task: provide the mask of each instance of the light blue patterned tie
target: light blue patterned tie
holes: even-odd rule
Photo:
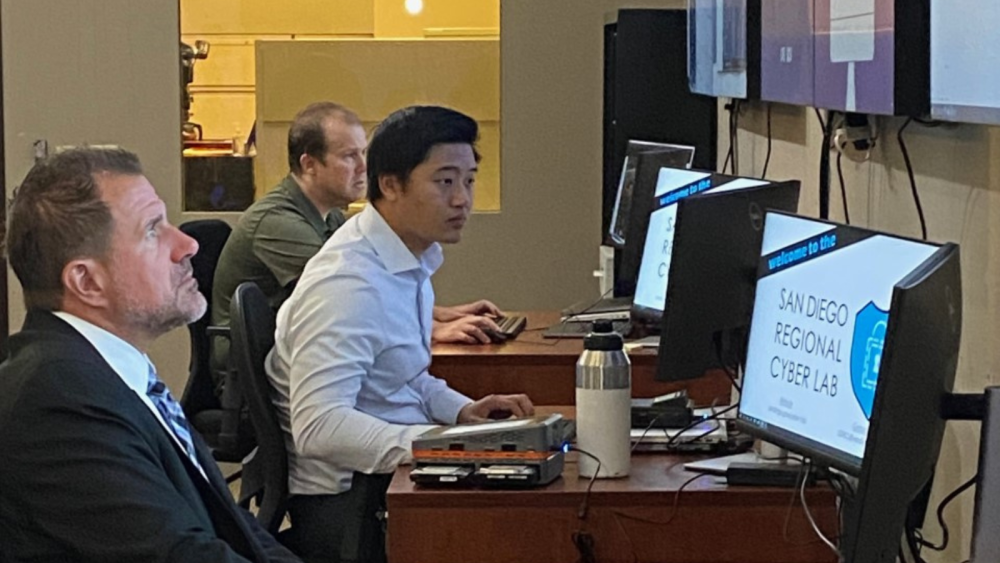
[[[200,471],[201,467],[197,459],[189,425],[181,407],[173,397],[163,382],[159,380],[153,366],[149,365],[147,395],[173,433],[178,439],[187,455]]]

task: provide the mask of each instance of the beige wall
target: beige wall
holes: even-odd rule
[[[962,392],[981,392],[984,386],[1000,384],[1000,353],[996,352],[1000,336],[1000,128],[969,125],[949,125],[930,129],[913,123],[903,133],[914,167],[931,240],[961,244],[963,277],[963,336],[956,390]],[[853,224],[919,238],[919,224],[896,134],[904,119],[898,118],[877,118],[879,141],[868,162],[858,163],[845,158],[843,162],[848,208]],[[768,178],[802,178],[803,186],[800,213],[818,215],[818,171],[822,132],[814,110],[775,104],[772,111],[773,150]],[[933,502],[976,473],[979,424],[964,423],[949,425],[939,467]],[[759,175],[766,155],[766,106],[757,103],[742,115],[739,136],[740,174]],[[966,559],[971,530],[971,494],[964,495],[947,513],[953,533],[951,548],[942,561],[960,561]],[[843,221],[842,201],[835,167],[832,176],[831,218]],[[720,129],[719,163],[724,159],[728,146],[724,129]],[[937,524],[930,525],[929,540],[940,541]],[[722,111],[720,103],[720,124],[727,123]]]
[[[32,142],[44,138],[52,148],[61,145],[114,143],[139,153],[148,176],[165,201],[172,221],[180,221],[180,152],[179,141],[180,113],[178,6],[176,0],[80,0],[72,2],[61,0],[3,0],[0,4],[3,39],[3,99],[7,197],[32,165]],[[159,340],[152,354],[164,379],[178,394],[186,378],[187,360],[186,331],[179,330]],[[19,284],[10,273],[9,311],[11,331],[20,329],[24,313]]]
[[[481,297],[493,299],[502,307],[516,309],[559,308],[581,299],[597,296],[597,284],[591,273],[598,265],[602,165],[603,25],[607,14],[623,7],[681,7],[684,0],[632,2],[609,0],[581,2],[573,0],[504,0],[501,4],[501,213],[473,215],[459,244],[446,248],[446,262],[434,281],[440,303],[454,303]]]

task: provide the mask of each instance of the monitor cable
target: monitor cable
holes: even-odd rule
[[[825,535],[816,522],[809,508],[806,500],[805,491],[809,475],[812,470],[811,462],[805,463],[805,471],[799,487],[799,496],[803,510],[811,527],[816,534],[839,558],[840,554],[838,547]]]
[[[831,129],[832,115],[828,115],[826,121],[818,108],[814,108],[815,112],[820,124],[823,133],[821,147],[819,177],[819,217],[825,220],[829,220],[830,188],[830,151],[832,135]]]
[[[836,159],[836,166],[842,200],[843,210],[846,224],[850,225],[851,223],[848,205],[847,196],[842,166],[842,162],[843,152],[838,151]]]
[[[942,539],[940,544],[935,544],[926,540],[921,537],[917,539],[919,546],[928,548],[933,551],[940,552],[944,551],[948,546],[950,538],[950,532],[944,517],[944,512],[947,507],[952,501],[977,483],[978,479],[978,473],[971,478],[946,495],[939,504],[936,510],[936,516],[939,524],[942,530]]]
[[[766,179],[772,152],[772,103],[767,101],[766,118],[766,154],[764,163],[760,178],[762,179]]]
[[[914,172],[908,150],[904,140],[903,134],[908,125],[914,120],[909,116],[897,132],[897,139],[903,156],[914,201],[917,211],[921,229],[922,239],[927,241],[928,237],[926,221],[921,201],[915,180]]]

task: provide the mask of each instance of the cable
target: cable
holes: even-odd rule
[[[728,132],[729,136],[729,146],[725,160],[722,168],[721,173],[725,174],[734,153],[733,138],[732,132],[734,124],[734,102],[731,102],[723,107],[729,112],[728,120],[729,120]]]
[[[838,150],[836,162],[836,166],[839,182],[842,198],[843,210],[845,218],[845,223],[849,225],[851,224],[848,206],[846,189],[843,174],[841,160],[842,162],[843,153]]]
[[[768,169],[772,151],[772,123],[771,119],[772,113],[772,102],[767,102],[766,123],[766,127],[767,135],[766,140],[767,144],[766,155],[761,175],[761,179],[766,179]]]
[[[587,486],[584,498],[578,511],[578,519],[585,520],[587,516],[589,504],[589,498],[594,484],[601,468],[602,464],[599,458],[592,454],[574,446],[570,449],[586,456],[593,460],[597,463],[597,467]]]
[[[812,469],[811,464],[806,464],[805,476],[803,478],[799,490],[800,499],[805,514],[813,530],[817,535],[839,558],[840,554],[839,550],[835,544],[829,539],[824,534],[820,529],[809,509],[805,496],[805,490],[809,475]]]
[[[821,219],[829,219],[830,189],[830,155],[831,133],[833,118],[830,114],[825,122],[818,108],[815,111],[823,132],[821,147],[819,175],[819,215]]]
[[[921,538],[919,542],[920,545],[929,549],[940,552],[945,550],[948,545],[950,537],[949,529],[944,519],[944,511],[949,503],[975,484],[978,479],[978,473],[943,498],[936,511],[937,519],[942,530],[942,540],[940,545],[936,545]]]
[[[920,198],[916,184],[912,165],[904,139],[903,134],[908,125],[914,120],[910,116],[898,130],[897,139],[904,159],[914,201],[917,211],[921,227],[922,239],[927,241],[927,229],[926,222]]]
[[[589,500],[593,486],[601,468],[602,464],[599,458],[589,452],[580,449],[574,446],[571,449],[594,460],[597,464],[594,474],[590,479],[585,492],[584,498],[578,510],[577,517],[580,521],[580,528],[572,533],[571,539],[580,556],[579,563],[597,563],[596,550],[593,535],[585,529],[585,522],[588,514],[589,506]]]
[[[738,403],[727,407],[705,418],[694,421],[680,430],[666,442],[664,449],[668,450],[673,446],[675,441],[683,435],[683,433],[697,426],[702,423],[712,420],[718,420],[720,416],[738,407]],[[683,445],[692,443],[718,429],[717,425],[711,431],[693,438],[693,439],[677,445]],[[714,404],[710,408],[714,409]]]
[[[731,127],[731,139],[730,143],[733,148],[732,173],[734,176],[738,174],[738,156],[739,152],[738,135],[738,126],[739,114],[741,106],[741,100],[733,100],[734,106],[733,117]]]

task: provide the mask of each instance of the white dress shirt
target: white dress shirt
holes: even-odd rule
[[[101,356],[128,387],[132,390],[154,415],[162,427],[166,430],[180,450],[181,455],[187,456],[185,448],[147,395],[150,369],[156,370],[148,356],[117,336],[77,316],[61,311],[53,311],[53,314],[66,322],[90,342]],[[196,465],[204,477],[204,469]]]
[[[444,261],[441,247],[435,243],[418,258],[404,244],[371,204],[336,231],[316,256],[309,261],[291,297],[281,306],[277,319],[276,343],[265,364],[276,391],[275,402],[289,451],[289,488],[291,494],[335,494],[349,490],[353,471],[370,474],[393,472],[398,464],[411,462],[411,440],[437,423],[454,424],[460,409],[472,401],[428,373],[434,298],[430,277]]]

